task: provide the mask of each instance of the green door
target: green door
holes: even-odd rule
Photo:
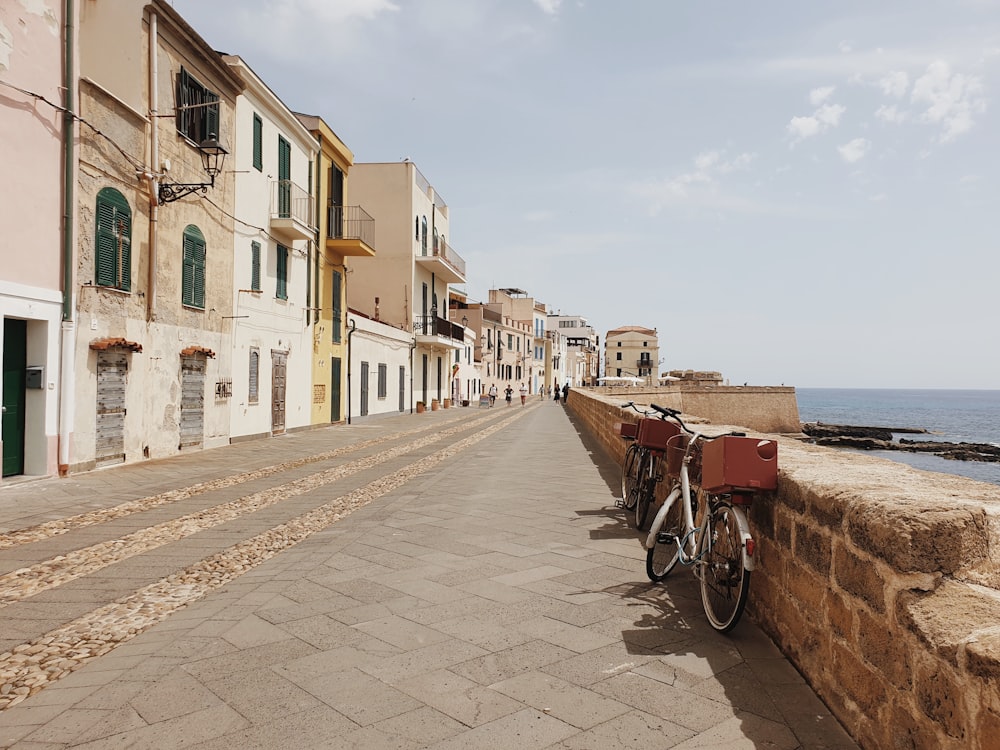
[[[3,343],[2,380],[2,417],[0,424],[3,445],[2,476],[22,474],[24,470],[25,380],[27,332],[27,322],[22,320],[4,319]]]
[[[331,422],[339,422],[342,418],[341,406],[342,392],[341,379],[342,381],[342,359],[338,357],[333,357],[331,365]]]

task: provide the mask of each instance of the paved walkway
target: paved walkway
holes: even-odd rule
[[[645,580],[642,546],[614,503],[619,470],[581,435],[563,406],[547,400],[523,407],[469,408],[389,417],[79,475],[0,486],[0,747],[6,748],[400,748],[564,748],[856,748],[771,642],[748,620],[723,637],[706,625],[692,575],[680,571],[661,587]]]

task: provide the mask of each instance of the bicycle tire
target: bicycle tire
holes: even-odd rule
[[[675,567],[680,558],[680,548],[679,541],[675,535],[681,532],[682,526],[682,498],[678,497],[675,501],[664,521],[653,547],[647,550],[646,565],[647,575],[652,582],[657,583],[662,582]],[[663,535],[669,536],[671,542],[661,541]]]
[[[634,509],[637,497],[639,456],[639,447],[633,443],[627,449],[622,466],[622,505],[627,512]]]
[[[721,503],[711,510],[707,518],[710,548],[705,551],[700,567],[702,601],[705,613],[712,627],[723,634],[730,631],[738,622],[744,610],[748,597],[751,572],[745,568],[742,548],[743,542],[735,509],[727,503]]]
[[[633,517],[635,529],[644,530],[650,507],[654,499],[659,459],[656,455],[647,452],[641,459],[639,471],[639,484]]]

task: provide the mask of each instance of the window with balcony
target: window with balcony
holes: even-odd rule
[[[115,288],[125,291],[130,291],[130,279],[131,211],[125,197],[115,188],[104,188],[98,194],[96,203],[95,274],[96,285]]]
[[[176,82],[176,126],[179,133],[198,145],[211,136],[219,137],[219,96],[209,90],[182,67],[177,75]]]

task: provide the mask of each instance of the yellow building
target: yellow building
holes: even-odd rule
[[[347,294],[349,269],[347,258],[370,258],[375,256],[375,221],[361,206],[349,205],[348,176],[354,161],[353,153],[320,117],[300,114],[299,119],[319,141],[319,151],[313,170],[318,219],[316,245],[310,250],[306,324],[313,327],[313,361],[311,423],[317,425],[344,421],[348,366]]]
[[[625,326],[608,331],[605,338],[605,377],[638,377],[649,383],[655,383],[658,375],[659,355],[657,330],[639,326]]]

